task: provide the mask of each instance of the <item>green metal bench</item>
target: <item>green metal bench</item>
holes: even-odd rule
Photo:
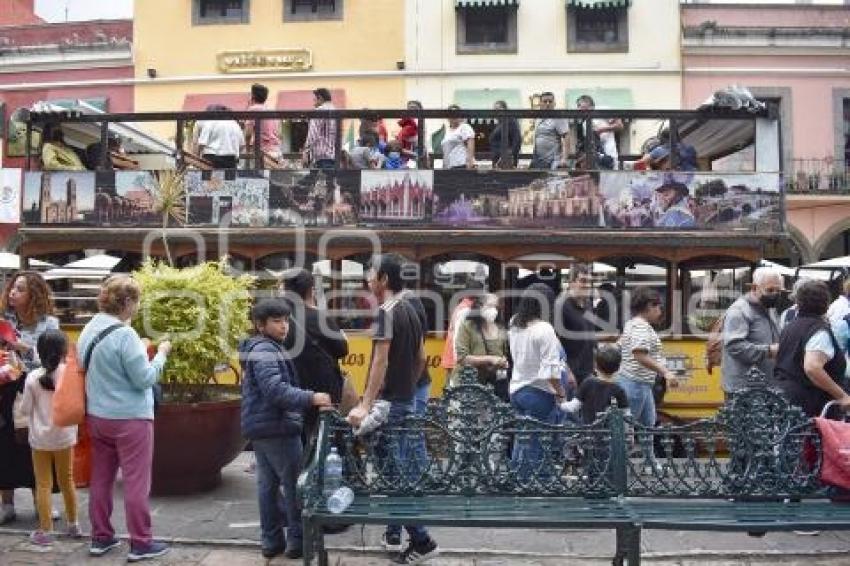
[[[551,425],[516,415],[511,407],[499,401],[488,386],[478,384],[474,370],[467,369],[456,386],[447,388],[442,398],[433,401],[426,415],[409,417],[400,427],[384,427],[359,439],[337,413],[323,414],[315,457],[298,482],[304,510],[305,565],[317,554],[320,565],[328,564],[322,526],[336,524],[415,524],[439,526],[608,529],[616,532],[615,564],[639,565],[641,529],[737,531],[754,533],[797,530],[850,530],[850,505],[832,503],[827,488],[817,481],[820,462],[820,440],[806,415],[767,387],[756,369],[750,374],[751,386],[721,408],[716,417],[681,426],[643,428],[614,406],[591,425]],[[356,492],[352,505],[339,515],[328,512],[322,492],[323,462],[333,445],[343,458],[345,483]],[[401,451],[401,467],[390,464],[385,456],[387,447]],[[513,449],[526,456],[511,458]],[[526,451],[539,447],[537,456]]]

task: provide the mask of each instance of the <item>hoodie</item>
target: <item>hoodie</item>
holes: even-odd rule
[[[242,384],[241,425],[243,437],[251,440],[264,438],[296,436],[301,434],[303,423],[304,413],[312,404],[313,392],[299,388],[299,382],[294,366],[285,354],[284,345],[264,335],[256,335],[246,339],[239,345],[240,363],[242,370]]]

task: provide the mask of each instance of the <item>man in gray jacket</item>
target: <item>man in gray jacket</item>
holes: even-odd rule
[[[781,275],[773,268],[759,268],[754,271],[752,287],[750,291],[735,301],[726,312],[723,327],[723,349],[721,366],[722,374],[722,387],[727,398],[746,385],[746,375],[753,365],[763,371],[769,382],[773,380],[774,362],[778,346],[779,334],[779,326],[774,308],[782,290],[783,282]]]

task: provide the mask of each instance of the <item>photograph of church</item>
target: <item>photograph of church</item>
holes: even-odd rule
[[[23,220],[28,223],[54,224],[95,223],[94,203],[95,197],[95,174],[91,172],[26,172],[23,208]]]

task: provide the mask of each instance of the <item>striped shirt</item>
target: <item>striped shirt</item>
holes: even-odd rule
[[[315,164],[317,160],[329,159],[334,160],[336,157],[335,152],[337,133],[337,128],[336,121],[332,119],[310,119],[308,127],[308,132],[305,144],[305,148],[309,153],[311,163]],[[333,110],[335,109],[332,103],[326,102],[318,107],[317,110]]]
[[[648,322],[639,316],[635,316],[626,323],[618,342],[622,358],[619,373],[620,377],[646,383],[654,383],[656,372],[640,364],[634,355],[635,350],[646,351],[652,359],[664,366],[664,360],[662,354],[662,343],[656,332]]]

